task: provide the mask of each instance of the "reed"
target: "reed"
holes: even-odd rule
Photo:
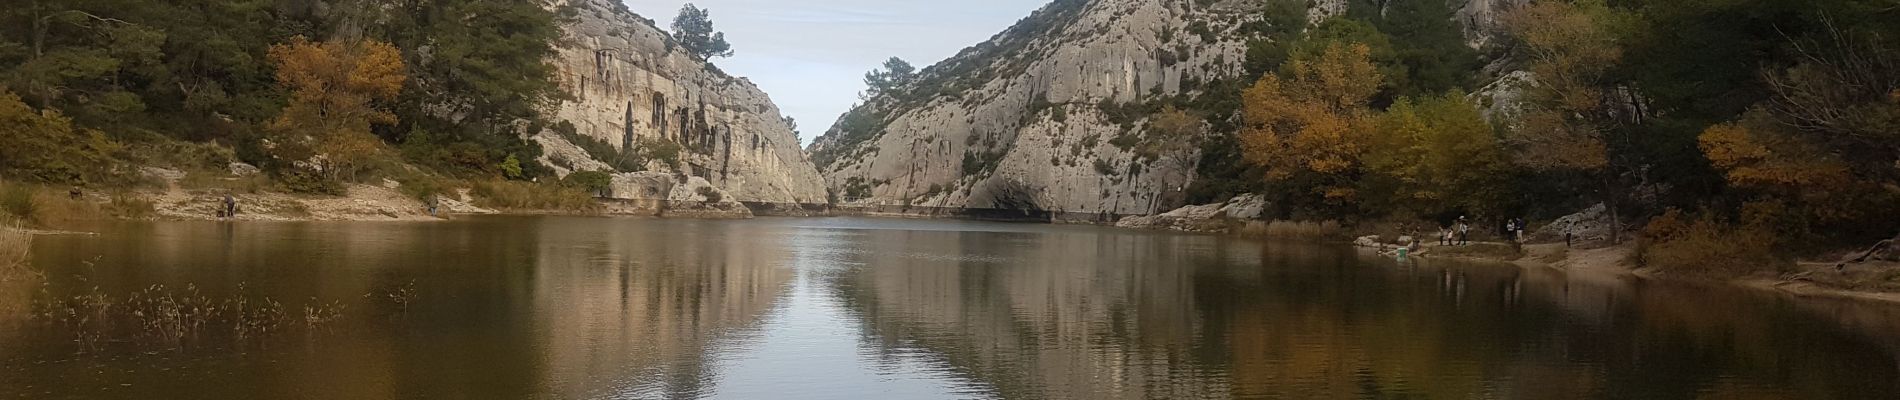
[[[1344,230],[1337,221],[1290,221],[1276,220],[1271,222],[1251,221],[1235,230],[1236,234],[1245,237],[1283,239],[1318,240],[1342,239]]]
[[[9,281],[40,276],[37,272],[30,268],[30,263],[32,235],[16,223],[0,224],[0,281]]]

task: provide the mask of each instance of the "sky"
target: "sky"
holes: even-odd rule
[[[716,29],[725,33],[734,50],[735,57],[713,60],[716,65],[729,73],[750,79],[768,93],[784,113],[797,119],[801,143],[809,144],[855,103],[864,87],[862,76],[892,56],[901,57],[921,69],[991,37],[1045,4],[1044,0],[623,0],[633,11],[654,21],[666,30],[682,5],[690,2],[710,11]]]

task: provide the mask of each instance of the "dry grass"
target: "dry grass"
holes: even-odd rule
[[[37,227],[55,227],[72,222],[110,219],[118,215],[112,212],[119,211],[140,214],[140,199],[126,196],[122,199],[115,198],[116,205],[105,207],[82,198],[74,198],[64,189],[0,182],[0,220],[10,220]],[[149,202],[143,208],[149,209]]]
[[[581,189],[555,184],[543,184],[513,181],[491,181],[474,184],[471,192],[479,206],[505,210],[581,212],[596,212],[600,207],[592,195]]]
[[[0,228],[0,281],[11,281],[40,275],[29,267],[30,260],[32,236],[16,224],[2,224]]]
[[[1732,224],[1716,221],[1709,218],[1689,219],[1673,211],[1651,221],[1639,240],[1635,261],[1641,266],[1653,268],[1663,273],[1688,276],[1719,278],[1744,276],[1762,272],[1785,272],[1794,265],[1775,253],[1775,234],[1759,227]]]
[[[1340,223],[1333,221],[1281,221],[1277,220],[1272,222],[1250,221],[1234,230],[1236,234],[1245,237],[1283,239],[1320,240],[1337,240],[1345,238],[1344,230]]]

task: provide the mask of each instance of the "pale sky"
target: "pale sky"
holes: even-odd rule
[[[858,100],[857,94],[864,89],[862,75],[892,56],[902,57],[920,69],[983,41],[1045,4],[1044,0],[623,0],[634,12],[651,19],[667,31],[681,6],[690,2],[710,11],[716,29],[724,32],[736,53],[735,57],[713,60],[723,71],[750,79],[768,93],[783,112],[798,120],[801,143],[808,143],[823,132]]]

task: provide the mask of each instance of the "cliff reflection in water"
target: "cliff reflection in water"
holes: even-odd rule
[[[1398,262],[1336,247],[1256,243],[1204,237],[1129,233],[1065,234],[908,231],[874,236],[864,247],[890,250],[863,255],[864,266],[829,283],[862,320],[881,353],[929,352],[1007,398],[1216,398],[1243,397],[1362,398],[1366,397],[1655,398],[1760,396],[1772,398],[1880,398],[1898,391],[1895,366],[1900,364],[1892,323],[1900,317],[1891,307],[1847,302],[1797,301],[1740,289],[1585,276],[1507,266]]]
[[[668,229],[640,228],[623,224],[572,225],[544,227],[536,269],[535,324],[543,329],[542,356],[551,391],[559,398],[699,398],[710,394],[708,388],[717,378],[713,362],[721,343],[735,341],[758,322],[786,290],[793,273],[782,263],[786,253],[781,246],[760,246],[744,232],[734,230],[732,225],[674,224]]]

